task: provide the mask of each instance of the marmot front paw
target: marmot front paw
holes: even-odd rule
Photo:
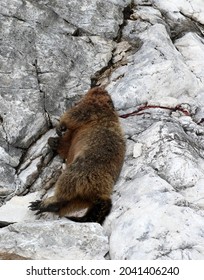
[[[57,135],[61,137],[67,129],[65,125],[59,125],[56,129],[56,131]]]
[[[59,137],[51,137],[48,139],[48,143],[49,145],[53,150],[57,150],[59,143]]]

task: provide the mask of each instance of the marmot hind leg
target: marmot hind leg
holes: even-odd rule
[[[52,197],[47,198],[44,200],[38,200],[30,203],[30,204],[29,208],[33,211],[37,211],[36,214],[36,215],[40,214],[44,212],[59,212],[61,208],[63,208],[67,203],[68,205],[68,201],[60,201],[56,200],[55,196],[50,196]]]
[[[36,215],[40,214],[44,212],[54,212],[60,216],[61,217],[69,214],[69,213],[78,211],[83,209],[90,208],[91,208],[93,203],[91,201],[78,198],[75,198],[69,201],[56,201],[55,197],[53,196],[43,200],[38,200],[30,203],[30,204],[29,208],[33,211],[37,211],[36,214]]]
[[[87,211],[87,213],[82,217],[66,217],[69,219],[76,222],[96,222],[102,225],[106,217],[110,212],[112,207],[112,204],[111,199],[101,199],[99,198]]]

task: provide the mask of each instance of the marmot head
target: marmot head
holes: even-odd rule
[[[94,87],[88,91],[84,97],[84,100],[88,101],[89,100],[93,103],[99,104],[103,106],[108,107],[112,109],[114,109],[114,105],[112,100],[111,97],[106,90],[100,87]]]

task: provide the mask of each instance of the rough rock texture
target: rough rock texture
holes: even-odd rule
[[[0,230],[0,252],[4,258],[10,253],[23,258],[50,259],[204,259],[204,89],[204,27],[204,4],[202,0],[171,0],[167,1],[159,0],[85,0],[79,6],[77,0],[68,1],[62,0],[53,1],[41,0],[1,0],[0,9],[0,145],[0,221],[17,222]],[[102,227],[96,224],[76,224],[52,215],[37,217],[27,208],[29,202],[51,194],[53,186],[61,171],[62,161],[53,155],[46,143],[49,137],[55,135],[54,127],[62,113],[76,101],[93,85],[104,85],[111,95],[121,118],[127,141],[127,149],[125,163],[113,194],[113,209]]]
[[[33,223],[19,223],[11,225],[6,228],[1,229],[0,244],[0,251],[11,251],[30,259],[97,259],[102,259],[108,250],[108,245],[107,238],[104,234],[101,226],[97,224],[85,224],[81,225],[61,220],[56,221],[36,221]]]

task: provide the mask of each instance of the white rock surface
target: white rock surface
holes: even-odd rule
[[[71,259],[75,260],[80,259],[103,259],[108,249],[108,239],[104,234],[102,227],[97,224],[88,224],[81,225],[67,221],[62,220],[58,221],[35,221],[35,223],[20,223],[11,225],[6,228],[1,229],[0,234],[0,251],[8,251],[11,253],[16,253],[24,257],[35,259],[56,259],[60,260]]]
[[[189,32],[181,38],[177,40],[176,39],[175,45],[184,58],[186,63],[188,67],[203,84],[204,81],[204,75],[202,70],[204,66],[204,39],[198,36],[197,34]]]
[[[192,100],[191,98],[195,97],[202,88],[202,83],[192,72],[186,65],[181,55],[170,40],[168,33],[164,25],[158,24],[151,26],[144,31],[138,34],[136,29],[135,32],[135,37],[133,37],[133,31],[136,27],[137,22],[134,21],[127,24],[124,29],[125,38],[129,39],[129,32],[131,35],[131,40],[136,39],[139,37],[143,44],[139,50],[128,58],[128,64],[117,69],[110,78],[110,83],[107,88],[112,95],[117,108],[130,108],[147,102],[154,105],[163,105],[167,103],[166,99],[173,98],[173,105],[177,99],[177,104],[183,103],[187,103]],[[171,102],[168,106],[172,106]]]
[[[140,201],[135,208],[127,211],[113,224],[114,230],[111,235],[110,240],[111,248],[110,253],[111,259],[123,259],[154,260],[159,259],[164,260],[168,260],[172,259],[177,260],[183,259],[185,260],[192,259],[196,260],[203,259],[204,250],[203,245],[203,235],[202,231],[204,223],[203,222],[203,215],[198,215],[194,209],[167,204],[161,206],[159,202],[152,203],[153,199],[144,198],[146,199]],[[119,247],[118,240],[121,240]]]
[[[158,0],[153,0],[154,5],[158,7],[160,9],[167,12],[177,14],[181,13],[183,15],[187,17],[189,17],[198,22],[202,24],[204,24],[204,8],[203,1],[201,0],[195,0],[191,1],[187,0],[179,0],[181,1],[173,0],[166,1]]]
[[[15,196],[0,208],[0,221],[15,222],[13,223],[20,222],[28,222],[35,221],[36,219],[35,214],[30,211],[25,211],[25,210],[29,205],[31,201],[34,201],[40,198],[38,194],[34,193],[31,193],[25,196]]]

